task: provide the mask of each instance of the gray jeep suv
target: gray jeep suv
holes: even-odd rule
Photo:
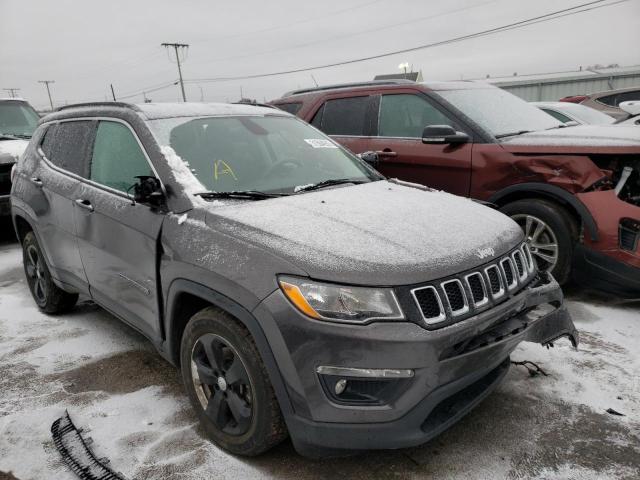
[[[547,274],[537,272],[519,226],[502,214],[472,200],[385,178],[313,127],[289,114],[272,108],[243,105],[103,103],[66,107],[42,120],[16,170],[12,193],[12,217],[24,251],[25,272],[35,301],[42,311],[55,314],[71,308],[82,293],[148,337],[166,359],[180,368],[188,395],[209,437],[224,449],[243,455],[258,455],[289,435],[299,453],[316,456],[355,450],[404,447],[423,443],[457,421],[493,389],[509,369],[509,355],[522,340],[548,344],[565,335],[577,346],[578,337],[557,283]]]

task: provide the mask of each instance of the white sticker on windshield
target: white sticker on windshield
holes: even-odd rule
[[[327,139],[305,139],[303,140],[314,148],[339,148],[333,143]]]

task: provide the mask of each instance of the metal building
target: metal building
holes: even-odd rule
[[[593,69],[569,72],[529,75],[515,75],[510,77],[492,78],[483,79],[512,93],[527,101],[556,101],[564,97],[575,95],[590,94],[615,89],[640,86],[640,65],[631,67],[621,67]]]

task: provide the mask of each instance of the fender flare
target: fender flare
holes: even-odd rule
[[[273,353],[262,328],[255,316],[241,305],[230,298],[206,286],[190,280],[180,278],[171,282],[167,296],[165,322],[166,342],[165,353],[168,359],[174,362],[172,354],[175,350],[173,330],[173,323],[174,313],[177,307],[176,300],[179,295],[185,293],[193,295],[229,313],[248,329],[254,340],[264,363],[279,404],[281,410],[286,421],[293,413],[293,408],[283,379]]]
[[[561,188],[553,185],[532,182],[530,183],[523,183],[509,186],[494,193],[487,201],[493,203],[500,204],[500,201],[506,197],[515,193],[534,193],[547,198],[560,201],[570,205],[578,213],[584,224],[585,228],[588,232],[592,241],[598,241],[598,235],[596,222],[588,209],[576,196]]]

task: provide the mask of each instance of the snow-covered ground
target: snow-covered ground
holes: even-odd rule
[[[464,420],[428,444],[416,448],[367,454],[328,461],[314,461],[297,456],[289,441],[257,459],[231,457],[204,439],[181,387],[178,372],[160,358],[144,338],[102,310],[86,301],[65,316],[45,316],[36,310],[23,277],[20,251],[16,243],[0,243],[0,479],[75,479],[61,462],[50,437],[51,423],[68,409],[74,422],[93,438],[96,456],[110,458],[112,467],[131,479],[278,478],[350,478],[492,478],[599,479],[640,478],[640,302],[619,303],[605,297],[570,296],[568,304],[583,341],[576,353],[564,339],[548,350],[528,343],[518,348],[512,359],[536,361],[550,376],[530,377],[523,367],[513,366],[503,384]],[[605,412],[609,407],[625,415],[619,417]]]

